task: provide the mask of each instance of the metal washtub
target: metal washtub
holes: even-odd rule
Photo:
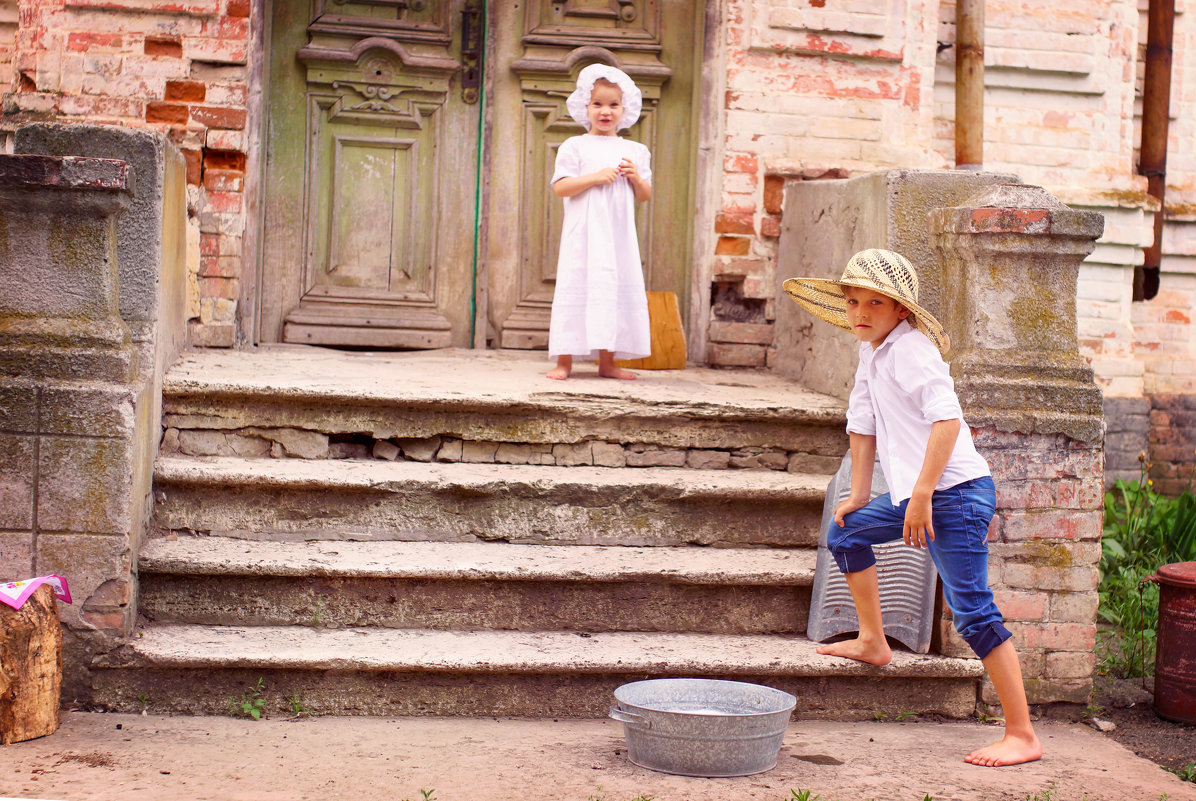
[[[703,777],[732,777],[764,772],[774,767],[796,698],[791,694],[765,686],[735,681],[700,679],[655,679],[624,684],[614,691],[617,705],[610,707],[610,717],[623,723],[629,758],[634,764],[665,773]]]

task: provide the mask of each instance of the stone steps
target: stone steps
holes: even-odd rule
[[[803,633],[814,572],[814,553],[809,549],[731,549],[662,547],[513,545],[505,543],[383,542],[261,542],[215,537],[185,537],[149,541],[139,559],[141,615],[154,622],[253,626],[304,625],[316,628],[365,626],[462,630],[679,631],[728,634]]]
[[[959,717],[973,714],[982,667],[978,661],[898,653],[890,665],[880,668],[817,655],[811,642],[792,636],[614,632],[439,631],[415,629],[350,628],[333,630],[296,626],[233,627],[154,624],[97,664],[96,694],[98,702],[113,710],[228,714],[229,703],[260,683],[267,710],[279,715],[288,709],[285,697],[298,698],[311,713],[383,715],[419,714],[604,717],[617,685],[645,678],[692,676],[755,681],[795,693],[798,717],[852,719],[922,713]]]
[[[722,545],[815,546],[828,476],[766,471],[735,471],[647,468],[636,470],[528,465],[447,464],[381,461],[162,457],[155,466],[155,526],[162,531],[185,531],[261,539],[346,539],[516,542],[603,545]]]
[[[285,456],[303,458],[380,458],[418,461],[621,467],[684,467],[833,473],[847,446],[844,403],[766,374],[693,368],[682,371],[644,371],[635,383],[580,376],[563,383],[545,378],[546,361],[524,353],[443,351],[409,354],[342,353],[311,348],[277,347],[242,352],[198,351],[187,355],[166,375],[162,453],[195,456]]]

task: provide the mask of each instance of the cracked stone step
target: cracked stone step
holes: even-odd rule
[[[382,461],[161,457],[155,465],[155,526],[161,531],[187,531],[259,539],[337,539],[485,541],[595,545],[721,545],[816,546],[828,476],[766,471],[729,471],[660,468],[616,469],[527,465],[433,464]]]
[[[553,546],[474,542],[263,542],[216,537],[183,537],[147,541],[139,560],[141,615],[156,622],[238,625],[380,626],[401,628],[608,631],[685,631],[715,633],[804,633],[815,561],[813,549],[744,549],[691,547]]]
[[[114,710],[141,710],[142,700],[152,712],[227,713],[228,702],[261,679],[272,704],[299,691],[307,707],[317,713],[388,715],[424,714],[604,717],[613,689],[626,681],[671,676],[693,676],[761,682],[796,694],[798,717],[871,718],[878,714],[938,714],[960,718],[973,713],[982,665],[974,660],[896,652],[892,664],[880,668],[817,654],[808,639],[789,636],[610,632],[603,633],[482,631],[476,632],[358,628],[332,630],[301,627],[244,627],[149,625],[118,650],[97,660],[97,702]]]

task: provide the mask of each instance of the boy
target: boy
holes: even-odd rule
[[[783,287],[798,304],[819,318],[852,332],[860,341],[859,364],[849,402],[847,427],[853,464],[850,495],[836,507],[826,541],[851,591],[860,626],[857,638],[818,647],[818,652],[884,666],[893,658],[884,634],[873,545],[901,538],[910,546],[928,549],[942,580],[944,596],[959,632],[985,664],[1006,716],[1004,738],[969,754],[964,761],[981,766],[1004,766],[1038,760],[1042,750],[1032,726],[1018,658],[987,582],[987,531],[995,509],[995,490],[986,461],[976,452],[942,354],[950,348],[949,338],[937,320],[918,305],[918,280],[912,264],[893,251],[873,249],[854,254],[839,281],[803,278],[786,280]],[[878,455],[890,492],[869,501],[874,461]]]

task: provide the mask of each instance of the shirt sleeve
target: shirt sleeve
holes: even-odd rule
[[[634,161],[638,172],[641,178],[651,186],[653,181],[651,167],[651,157],[650,152],[646,146],[641,146],[637,151]]]
[[[872,436],[876,434],[875,416],[867,376],[865,358],[862,357],[857,367],[853,386],[849,398],[847,414],[847,432]]]
[[[554,172],[550,185],[563,178],[580,176],[581,172],[581,163],[580,152],[577,146],[576,136],[566,140],[558,147],[555,162]]]
[[[928,424],[945,420],[962,419],[963,415],[948,367],[933,344],[919,333],[917,337],[909,336],[903,338],[902,345],[907,339],[912,346],[895,348],[893,365],[896,375],[900,377],[900,385]]]

